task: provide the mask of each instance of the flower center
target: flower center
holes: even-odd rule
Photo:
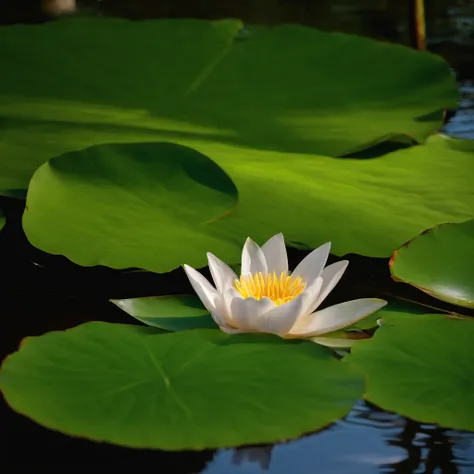
[[[239,279],[234,281],[234,287],[240,294],[244,298],[252,297],[259,300],[265,297],[270,298],[276,305],[280,305],[290,301],[302,293],[306,286],[301,277],[294,278],[288,275],[286,271],[278,275],[274,272],[265,276],[260,272],[251,275],[241,275]]]

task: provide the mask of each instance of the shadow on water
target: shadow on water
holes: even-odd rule
[[[330,474],[413,473],[468,474],[474,472],[474,434],[418,423],[360,401],[345,419],[318,433],[293,441],[276,445],[213,451],[172,453],[127,449],[69,437],[50,431],[15,413],[0,398],[0,437],[3,441],[0,461],[3,465],[34,464],[65,465],[154,465],[157,472],[175,473],[236,474],[255,474],[266,472],[273,474]],[[162,294],[192,293],[191,287],[181,270],[163,276],[140,271],[116,271],[105,268],[81,268],[60,257],[46,255],[30,246],[22,233],[20,223],[24,202],[0,197],[0,206],[7,213],[7,225],[0,235],[2,314],[0,318],[0,360],[17,349],[22,337],[68,328],[92,320],[137,324],[107,299]],[[408,44],[411,35],[407,12],[411,1],[362,1],[258,0],[251,2],[220,2],[216,0],[147,2],[143,0],[84,0],[76,3],[89,14],[110,14],[135,18],[191,16],[205,18],[239,16],[250,22],[270,23],[295,22],[330,30],[340,30]],[[474,138],[474,25],[472,11],[474,1],[453,1],[426,2],[429,48],[445,57],[459,74],[463,100],[457,112],[444,127],[445,133],[463,138]],[[449,310],[450,306],[390,279],[386,259],[369,259],[350,255],[351,264],[339,287],[330,295],[327,305],[355,297],[376,296],[388,298],[396,296]],[[19,0],[0,4],[0,24],[46,21],[51,18],[41,10],[39,0]],[[290,264],[295,265],[308,251],[291,249]],[[395,141],[387,146],[404,147],[404,142]],[[374,157],[387,151],[374,148]]]

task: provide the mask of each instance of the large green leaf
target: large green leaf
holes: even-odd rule
[[[458,95],[454,78],[445,62],[439,57],[403,47],[338,33],[327,33],[296,25],[257,29],[243,39],[237,39],[241,23],[233,20],[214,22],[194,20],[167,20],[136,22],[114,19],[79,18],[33,26],[16,25],[0,29],[0,69],[9,73],[0,75],[0,189],[10,193],[26,187],[35,169],[46,160],[63,153],[102,143],[166,140],[184,144],[190,138],[210,144],[209,157],[217,159],[221,151],[211,145],[217,143],[267,150],[343,155],[396,135],[406,134],[421,142],[442,124],[443,108],[456,106]]]
[[[5,226],[6,220],[6,219],[2,211],[0,211],[0,231]]]
[[[310,342],[290,342],[269,335],[227,335],[220,331],[209,329],[160,334],[150,328],[94,322],[63,332],[56,332],[28,339],[19,350],[4,362],[0,375],[0,388],[11,407],[47,427],[70,434],[132,447],[174,450],[212,448],[275,441],[294,437],[321,428],[345,415],[363,391],[363,378],[349,366],[332,357],[329,350]]]
[[[474,320],[449,317],[444,315],[425,315],[399,314],[385,318],[382,327],[378,329],[372,339],[358,342],[353,348],[350,356],[346,356],[345,360],[364,370],[367,376],[366,396],[368,400],[387,410],[396,412],[422,422],[434,423],[459,429],[474,430],[474,353],[471,348],[474,337]]]
[[[181,253],[187,256],[197,243],[226,250],[233,246],[230,241],[223,241],[209,231],[210,224],[226,215],[237,202],[237,191],[230,178],[212,161],[195,151],[178,145],[145,143],[95,146],[80,152],[80,159],[74,152],[52,160],[40,167],[31,182],[23,224],[29,239],[35,245],[52,253],[63,253],[79,264],[88,265],[98,263],[118,268],[133,267],[167,270],[179,265],[175,258]],[[57,220],[60,214],[67,219],[62,223]]]
[[[283,232],[288,242],[298,242],[314,247],[332,240],[332,251],[339,255],[350,253],[387,257],[403,243],[426,228],[447,221],[462,221],[471,216],[474,203],[472,154],[464,143],[434,135],[426,145],[398,151],[373,160],[345,159],[269,152],[214,145],[220,157],[217,163],[232,179],[239,191],[238,204],[232,208],[235,198],[229,182],[221,193],[219,189],[210,190],[196,182],[195,165],[214,171],[213,187],[217,188],[219,172],[197,154],[185,148],[163,144],[134,144],[97,147],[64,155],[41,166],[31,181],[23,223],[26,234],[32,244],[47,252],[64,255],[82,265],[105,265],[118,268],[139,267],[164,273],[185,263],[198,267],[206,266],[206,252],[210,251],[230,264],[240,262],[241,247],[248,235],[260,242],[279,232]],[[205,153],[209,148],[198,141],[190,144]]]
[[[474,219],[462,223],[441,225],[424,232],[405,244],[394,253],[390,261],[390,269],[394,279],[408,283],[435,297],[453,304],[474,308]],[[472,212],[474,216],[474,207]]]
[[[169,295],[165,296],[111,300],[111,302],[136,319],[150,326],[159,328],[168,331],[175,331],[202,328],[217,328],[216,324],[197,296],[193,295]]]

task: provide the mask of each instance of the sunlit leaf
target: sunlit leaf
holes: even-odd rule
[[[474,200],[472,153],[459,146],[461,142],[434,135],[426,145],[394,152],[374,160],[338,159],[320,156],[293,155],[215,145],[191,144],[201,152],[217,150],[220,158],[215,164],[205,157],[187,148],[168,144],[144,144],[104,145],[61,156],[42,166],[31,180],[23,222],[25,233],[32,244],[49,253],[63,254],[80,265],[105,265],[116,268],[138,267],[158,272],[169,271],[185,263],[197,268],[207,265],[206,252],[211,252],[229,264],[240,263],[241,246],[249,235],[260,244],[276,233],[283,232],[288,242],[299,242],[314,248],[328,241],[332,241],[332,252],[338,255],[350,253],[386,257],[415,234],[440,222],[464,220],[472,215]]]
[[[138,144],[104,145],[90,148],[80,152],[68,154],[44,164],[36,173],[30,185],[23,225],[31,243],[52,254],[63,254],[81,265],[101,264],[116,268],[136,267],[161,271],[171,270],[180,264],[181,256],[196,255],[190,262],[199,258],[198,249],[213,248],[220,249],[222,253],[238,246],[228,239],[224,240],[213,231],[213,223],[228,214],[238,201],[237,190],[229,177],[213,161],[191,149],[167,143],[144,143]],[[57,220],[61,215],[64,219],[61,224]]]
[[[288,341],[270,335],[228,335],[218,330],[208,329],[159,334],[154,328],[93,322],[69,330],[27,339],[19,351],[5,360],[0,375],[0,387],[6,400],[12,408],[49,428],[73,435],[133,447],[173,450],[212,448],[279,441],[318,429],[346,415],[363,391],[363,376],[333,357],[328,349],[310,342]]]
[[[297,25],[285,25],[271,28],[259,27],[243,40],[239,34],[241,22],[234,20],[212,22],[186,19],[137,22],[107,18],[77,18],[32,26],[18,25],[3,27],[0,32],[0,69],[9,73],[0,75],[0,189],[11,194],[25,188],[34,171],[40,164],[57,155],[98,144],[118,142],[170,141],[186,145],[189,139],[211,144],[227,144],[235,149],[244,148],[340,156],[404,134],[420,142],[442,125],[444,108],[456,106],[458,95],[455,79],[446,63],[439,57],[400,46],[339,33],[328,33]],[[210,159],[219,159],[220,149],[208,149]]]

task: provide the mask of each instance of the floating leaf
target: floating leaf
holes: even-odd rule
[[[158,272],[167,272],[185,263],[197,268],[207,265],[206,252],[210,251],[229,264],[240,262],[241,246],[248,236],[261,243],[278,232],[283,232],[288,242],[301,242],[313,248],[331,240],[333,253],[340,255],[350,253],[386,257],[413,235],[441,222],[463,220],[471,216],[474,203],[472,153],[459,148],[459,142],[435,135],[425,145],[395,152],[374,160],[336,159],[322,156],[292,155],[214,145],[220,157],[217,163],[238,187],[238,204],[235,208],[236,193],[227,176],[203,156],[187,148],[165,144],[104,145],[61,156],[42,166],[32,178],[23,220],[25,233],[32,244],[49,253],[62,254],[83,266],[104,265],[116,268],[139,267]],[[212,170],[211,190],[196,181],[196,165],[201,171]],[[196,141],[192,146],[204,153],[210,149]],[[409,214],[399,209],[410,209]]]
[[[351,356],[346,356],[345,360],[364,370],[367,376],[366,398],[384,409],[396,412],[421,422],[437,424],[458,429],[474,430],[474,354],[471,349],[474,336],[474,320],[455,318],[444,315],[417,315],[400,313],[384,319],[382,327],[378,329],[372,339],[359,342],[353,346]]]
[[[344,416],[363,392],[363,378],[349,366],[335,359],[328,349],[310,342],[288,341],[269,335],[229,335],[217,330],[208,329],[159,334],[153,328],[92,322],[64,332],[55,332],[27,339],[19,351],[5,360],[0,375],[0,387],[6,400],[12,408],[49,428],[69,434],[131,447],[173,450],[212,448],[279,441],[318,429]]]
[[[394,279],[408,283],[441,300],[469,308],[474,308],[474,219],[462,223],[441,225],[424,232],[405,244],[394,253],[390,261],[390,269]]]
[[[202,328],[217,328],[216,324],[208,312],[202,304],[199,298],[193,295],[170,295],[166,296],[110,300],[120,308],[138,320],[150,326],[159,328],[168,331],[175,331]]]
[[[0,146],[0,188],[9,193],[26,188],[35,169],[49,158],[98,144],[120,142],[169,141],[186,145],[190,139],[211,145],[217,143],[233,146],[236,152],[241,148],[341,156],[401,135],[421,141],[442,125],[444,109],[456,106],[459,96],[454,78],[447,63],[437,56],[396,45],[339,33],[328,33],[297,25],[257,28],[244,40],[238,39],[241,22],[233,20],[212,22],[186,19],[139,22],[107,18],[77,18],[32,26],[18,25],[3,27],[0,32],[0,70],[9,72],[0,76],[0,118],[2,124]],[[210,159],[219,159],[219,150],[210,148]]]
[[[23,225],[31,243],[50,253],[63,254],[81,265],[101,264],[116,268],[138,267],[148,269],[171,270],[178,265],[179,254],[196,253],[195,247],[200,246],[205,254],[204,247],[221,248],[224,252],[234,245],[228,240],[223,242],[212,230],[211,223],[218,220],[228,213],[237,202],[237,190],[229,177],[212,161],[192,149],[165,143],[104,145],[65,155],[43,165],[36,173],[30,185]],[[57,219],[61,215],[67,219],[60,226]]]

